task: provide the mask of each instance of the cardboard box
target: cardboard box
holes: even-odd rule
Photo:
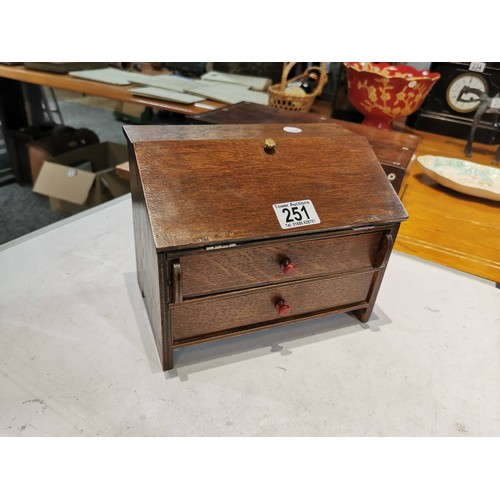
[[[121,101],[117,103],[113,114],[115,118],[119,120],[127,123],[138,124],[144,124],[149,123],[153,115],[152,109],[143,105],[138,104],[134,103],[122,102]]]
[[[119,177],[115,170],[115,166],[128,160],[127,146],[109,142],[105,142],[86,146],[60,155],[51,160],[44,163],[32,191],[49,197],[51,209],[55,212],[66,214],[73,214],[100,204],[104,202],[130,192],[129,182]]]
[[[15,130],[8,131],[5,139],[12,152],[11,158],[12,164],[12,170],[18,184],[29,186],[33,184],[30,159],[28,152],[28,145],[32,142],[43,138],[60,134],[70,128],[63,125],[51,122],[46,122],[39,125],[23,127]]]

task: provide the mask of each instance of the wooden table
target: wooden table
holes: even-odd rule
[[[462,271],[500,283],[500,203],[461,194],[438,184],[427,176],[416,159],[409,166],[407,175],[401,188],[400,197],[409,215],[409,220],[402,224],[395,247],[398,250]],[[454,138],[418,131],[411,131],[422,138],[415,155],[416,157],[427,154],[465,159],[464,150],[466,141]],[[492,166],[491,161],[497,146],[491,146],[475,143],[471,161]]]
[[[44,86],[112,99],[118,101],[140,104],[146,106],[185,115],[198,114],[224,106],[224,104],[219,102],[208,100],[200,102],[198,106],[194,104],[187,105],[151,98],[133,95],[128,91],[141,85],[129,85],[125,86],[102,83],[78,78],[65,74],[59,74],[27,69],[22,66],[10,66],[0,65],[0,78],[3,78],[20,82]]]

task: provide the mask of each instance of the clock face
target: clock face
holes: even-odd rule
[[[480,75],[476,73],[464,73],[453,79],[447,89],[446,96],[448,105],[455,111],[461,113],[468,113],[476,110],[480,103],[479,99],[481,93],[488,93],[488,86],[486,80]]]

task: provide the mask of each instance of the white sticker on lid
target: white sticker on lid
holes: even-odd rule
[[[286,126],[282,128],[285,132],[292,133],[301,133],[302,131],[303,130],[297,127],[290,126]]]
[[[306,226],[320,223],[321,221],[311,200],[301,200],[297,201],[273,204],[273,208],[282,229],[288,229]]]

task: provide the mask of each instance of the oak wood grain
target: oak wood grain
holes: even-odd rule
[[[382,130],[378,128],[331,118],[331,104],[326,106],[327,103],[316,100],[312,110],[308,113],[295,112],[256,104],[243,102],[204,113],[190,116],[186,120],[195,123],[226,124],[271,123],[334,123],[367,138],[376,156],[397,193],[401,185],[411,158],[420,140],[416,134],[392,130]]]
[[[125,126],[125,131],[134,146],[156,245],[159,250],[197,247],[210,244],[223,244],[254,239],[265,239],[380,224],[405,220],[407,216],[366,139],[333,124],[297,124],[303,131],[299,134],[286,133],[281,124],[232,126],[228,125],[184,126]],[[273,209],[273,204],[295,201],[311,199],[321,220],[320,224],[282,230]],[[264,140],[269,137],[277,142],[276,153],[271,155],[263,151]]]
[[[368,319],[374,304],[398,225],[408,216],[365,139],[334,124],[300,124],[301,135],[285,133],[282,124],[267,125],[225,126],[125,127],[129,146],[136,249],[139,280],[165,371],[173,367],[173,350],[180,346],[253,331],[273,325],[346,311],[357,311],[362,322]],[[284,202],[311,199],[321,220],[319,224],[286,230],[281,227],[272,206]],[[284,257],[298,265],[298,276],[284,276],[280,266]],[[274,305],[281,299],[288,301],[293,310],[289,316],[281,317]],[[269,137],[277,144],[274,153],[263,145]],[[212,249],[228,243],[228,248]]]
[[[187,298],[227,290],[233,290],[272,283],[276,283],[373,267],[382,233],[378,232],[348,236],[310,239],[306,241],[297,241],[288,238],[282,241],[264,244],[257,246],[248,245],[222,250],[216,250],[184,255],[180,260],[182,271],[183,297]],[[297,266],[297,272],[292,278],[284,274],[280,264],[287,257]]]
[[[377,128],[355,123],[330,118],[331,109],[327,108],[319,109],[319,112],[315,112],[303,113],[274,108],[257,104],[244,102],[229,106],[225,106],[212,111],[189,116],[189,120],[195,123],[224,124],[281,123],[334,123],[367,138],[381,164],[404,170],[408,165],[420,139],[417,134],[398,131],[381,130]]]
[[[362,273],[303,281],[296,283],[277,285],[251,290],[244,293],[230,293],[187,301],[182,304],[168,306],[172,321],[174,342],[191,337],[198,337],[222,331],[229,331],[257,324],[280,324],[304,315],[312,315],[344,305],[352,305],[366,301],[374,273],[372,271]],[[284,300],[292,307],[289,316],[280,317],[274,304],[280,299]]]

